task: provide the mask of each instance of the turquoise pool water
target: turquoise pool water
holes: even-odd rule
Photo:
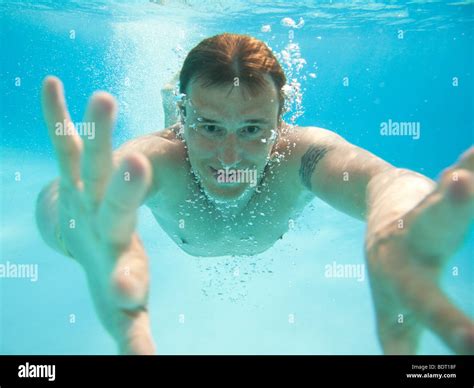
[[[295,79],[304,95],[301,103],[295,102],[287,118],[300,125],[316,125],[330,129],[400,167],[411,168],[433,178],[473,142],[473,13],[473,3],[409,2],[325,2],[231,1],[166,1],[164,5],[145,1],[107,1],[57,3],[53,2],[2,2],[1,7],[1,172],[0,263],[36,265],[38,278],[0,278],[0,354],[115,354],[115,346],[96,318],[83,273],[78,265],[52,251],[41,241],[34,222],[34,202],[41,188],[58,173],[40,110],[39,89],[42,78],[51,73],[63,79],[73,120],[80,120],[89,95],[96,89],[108,90],[119,99],[120,114],[113,144],[163,128],[160,88],[177,72],[188,50],[205,37],[223,32],[248,33],[267,42],[281,56],[290,79]],[[144,207],[140,212],[139,231],[151,259],[152,279],[150,305],[153,332],[160,354],[381,354],[375,333],[374,316],[366,270],[357,278],[332,278],[325,276],[325,267],[334,263],[364,265],[362,244],[366,225],[340,213],[315,199],[287,234],[268,251],[255,257],[194,258],[179,250]],[[450,260],[443,277],[443,287],[462,309],[474,317],[472,256],[474,236],[471,232],[461,250]],[[381,123],[391,121],[420,123],[419,135],[386,136],[381,133]],[[420,350],[424,354],[450,354],[444,344],[429,332],[424,333]],[[453,266],[460,270],[453,276]]]

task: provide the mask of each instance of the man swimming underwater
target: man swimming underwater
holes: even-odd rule
[[[450,301],[440,288],[439,281],[443,266],[463,242],[474,216],[474,148],[470,148],[455,165],[445,170],[438,184],[410,170],[396,168],[365,150],[351,144],[329,130],[315,127],[292,127],[283,122],[285,76],[276,58],[264,43],[247,35],[223,34],[206,39],[189,52],[179,75],[180,92],[186,96],[178,103],[181,121],[161,131],[131,140],[112,153],[111,134],[117,110],[114,97],[100,91],[91,97],[84,120],[95,124],[95,137],[80,138],[76,131],[64,137],[55,131],[57,123],[70,122],[61,82],[55,77],[46,78],[43,85],[42,102],[45,119],[59,162],[60,178],[44,188],[38,198],[36,217],[41,236],[54,249],[75,259],[84,268],[98,315],[123,354],[151,354],[155,352],[147,308],[149,274],[147,254],[135,230],[137,209],[144,203],[150,208],[159,224],[184,251],[193,256],[252,255],[268,250],[288,229],[289,222],[316,196],[349,215],[367,221],[365,251],[381,346],[386,354],[416,354],[422,326],[431,329],[457,354],[474,353],[474,322]],[[254,171],[254,183],[242,171]],[[403,314],[403,323],[398,323],[399,314]]]

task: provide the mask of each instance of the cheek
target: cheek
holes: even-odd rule
[[[258,141],[247,143],[243,149],[245,150],[245,154],[249,160],[260,161],[260,163],[264,162],[271,152],[273,143],[262,143],[259,139]]]
[[[215,146],[204,140],[200,138],[191,132],[185,136],[186,145],[188,149],[188,153],[195,159],[202,159],[211,156],[215,153]]]

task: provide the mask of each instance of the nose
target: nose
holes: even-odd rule
[[[240,152],[239,150],[237,137],[235,133],[229,133],[226,137],[221,145],[220,144],[218,155],[218,159],[224,168],[231,168],[237,166],[241,161]]]

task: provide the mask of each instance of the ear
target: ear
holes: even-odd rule
[[[178,101],[177,104],[179,111],[180,117],[183,124],[186,118],[186,108],[183,103],[182,101]]]

